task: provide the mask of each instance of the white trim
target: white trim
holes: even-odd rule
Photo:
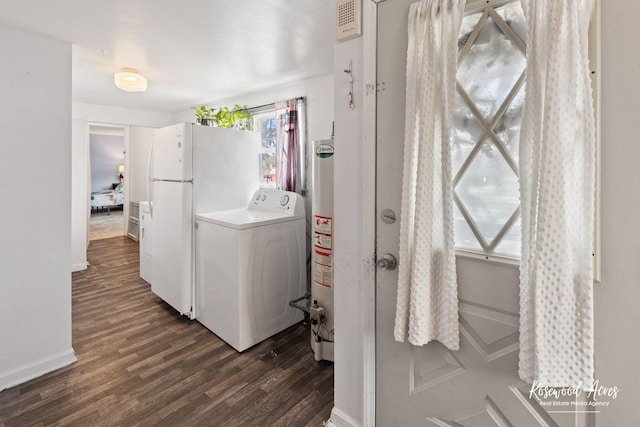
[[[74,264],[71,267],[71,271],[74,272],[85,270],[87,269],[88,265],[88,264],[85,260],[85,262]]]
[[[375,293],[376,285],[375,255],[376,251],[376,165],[377,123],[376,119],[377,107],[377,3],[372,0],[365,3],[363,10],[363,25],[364,29],[363,48],[363,80],[361,89],[363,94],[363,148],[363,189],[362,204],[363,208],[362,229],[363,283],[362,319],[363,331],[363,422],[365,426],[374,426],[376,418],[376,307]]]
[[[0,375],[0,391],[26,382],[32,379],[69,365],[77,360],[75,356],[73,348],[62,353],[40,360],[7,373]]]
[[[592,85],[594,93],[595,129],[596,131],[596,175],[594,229],[594,242],[593,278],[595,283],[600,283],[601,279],[601,168],[601,141],[601,127],[602,122],[601,117],[601,36],[601,0],[596,0],[592,12],[591,25],[589,31],[589,46],[590,64],[592,68]]]
[[[456,259],[465,259],[485,262],[498,265],[507,266],[515,268],[519,268],[520,264],[520,258],[514,258],[506,256],[487,254],[482,252],[478,252],[467,250],[456,249]]]
[[[90,144],[90,130],[91,124],[85,120],[84,124],[83,155],[83,164],[84,162],[83,172],[84,176],[83,181],[84,204],[85,208],[83,224],[85,232],[84,241],[85,239],[84,254],[84,259],[87,259],[87,251],[90,241],[90,227],[91,205],[91,196],[90,185],[91,181]]]
[[[465,8],[465,13],[474,13],[483,10],[487,7],[492,7],[496,8],[504,5],[509,3],[519,1],[517,0],[467,0]]]
[[[361,427],[358,423],[339,409],[334,407],[331,412],[330,418],[325,424],[326,427]]]
[[[128,237],[128,229],[130,210],[129,208],[131,200],[130,195],[130,178],[130,133],[130,126],[123,126],[124,134],[123,140],[124,150],[124,163],[125,169],[123,183],[124,198],[123,213],[123,235]]]
[[[90,196],[87,195],[87,177],[88,173],[87,166],[87,161],[89,145],[88,138],[89,138],[87,121],[80,119],[73,119],[82,121],[82,149],[81,158],[76,156],[72,158],[72,168],[73,170],[80,161],[82,168],[80,182],[84,209],[79,219],[82,230],[78,239],[82,241],[82,262],[78,263],[72,264],[71,269],[72,272],[86,270],[88,265],[87,258],[87,249],[89,242],[88,227],[88,223],[90,212]],[[76,207],[77,201],[72,197],[72,217]],[[72,240],[72,248],[78,242]],[[72,228],[76,226],[76,224],[72,224]],[[72,140],[72,145],[76,142]],[[76,150],[73,146],[71,150]]]

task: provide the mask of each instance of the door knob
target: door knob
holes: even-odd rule
[[[376,264],[379,269],[383,271],[390,271],[396,269],[397,265],[397,260],[392,254],[386,253],[378,260]]]

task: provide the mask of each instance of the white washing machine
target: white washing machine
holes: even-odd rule
[[[246,209],[222,211],[195,215],[196,227],[195,268],[196,298],[196,319],[238,351],[242,351],[302,320],[304,313],[288,305],[289,301],[304,295],[306,288],[306,224],[303,199],[299,194],[271,189],[258,189]]]

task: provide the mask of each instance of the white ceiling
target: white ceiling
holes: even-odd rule
[[[173,113],[204,102],[333,72],[334,4],[331,0],[13,0],[0,0],[0,24],[14,28],[38,32],[73,43],[73,101]],[[125,67],[137,69],[148,78],[148,90],[144,93],[125,93],[113,85],[113,73]]]

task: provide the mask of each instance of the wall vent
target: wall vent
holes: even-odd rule
[[[362,0],[336,0],[336,41],[344,41],[362,35],[361,16],[361,8]]]

